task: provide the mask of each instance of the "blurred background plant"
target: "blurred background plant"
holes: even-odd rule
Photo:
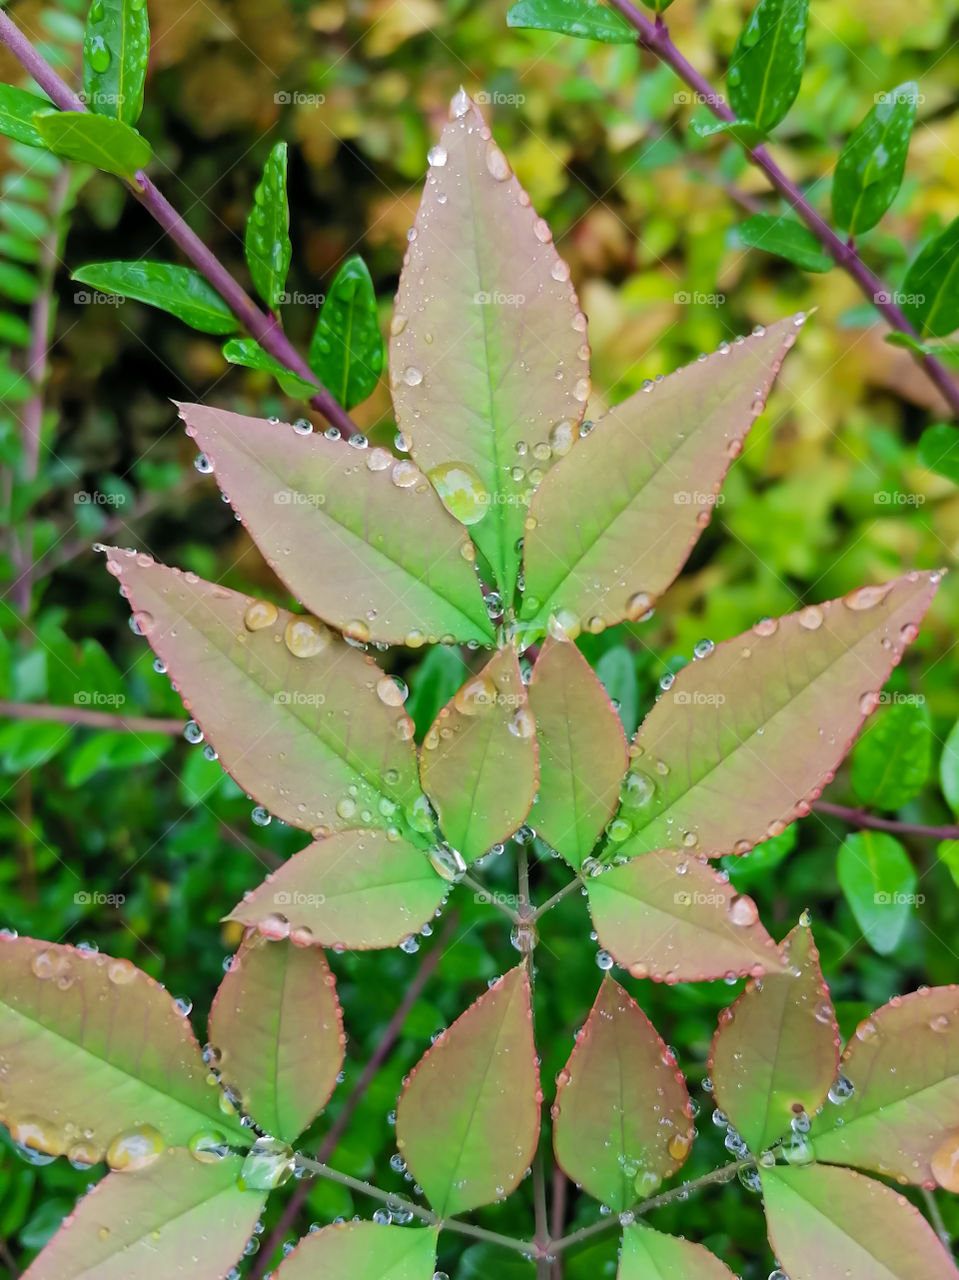
[[[724,488],[724,500],[684,573],[651,620],[581,641],[632,730],[655,696],[660,678],[689,658],[695,643],[909,568],[952,564],[959,542],[959,454],[946,403],[907,350],[886,344],[880,316],[843,272],[813,273],[746,243],[743,218],[782,210],[737,143],[696,130],[709,113],[673,72],[630,44],[597,44],[505,26],[506,3],[474,0],[148,0],[152,39],[144,111],[137,126],[153,145],[152,179],[237,279],[247,285],[243,232],[264,165],[278,143],[287,143],[293,260],[283,320],[294,346],[306,353],[321,300],[344,261],[360,253],[370,269],[384,331],[429,149],[460,82],[476,97],[568,262],[590,322],[594,387],[588,416],[722,341],[795,310],[818,308]],[[81,266],[114,256],[184,261],[116,178],[0,138],[0,402],[4,513],[0,751],[0,925],[57,941],[88,942],[134,961],[204,1011],[239,932],[219,916],[304,838],[279,824],[255,826],[250,803],[201,747],[182,740],[182,705],[135,635],[90,545],[107,537],[250,593],[289,600],[194,460],[170,399],[201,400],[265,417],[297,418],[308,411],[264,372],[230,364],[217,337],[189,330],[175,316],[70,279]],[[810,907],[844,1032],[894,992],[955,979],[959,889],[959,683],[955,650],[959,589],[952,575],[870,729],[818,812],[728,869],[779,937]],[[959,0],[839,0],[812,8],[803,86],[772,147],[778,163],[824,211],[838,150],[880,95],[909,80],[918,83],[917,117],[902,188],[880,225],[859,240],[860,254],[897,290],[920,245],[959,217]],[[401,1189],[388,1120],[402,1077],[429,1039],[515,958],[496,913],[470,903],[454,934],[439,927],[418,953],[333,956],[350,1037],[346,1078],[315,1135],[318,1143],[359,1080],[364,1087],[334,1146],[338,1168]],[[556,909],[536,956],[564,980],[538,983],[546,1082],[562,1065],[599,980],[584,906],[574,896]],[[0,1134],[0,1275],[15,1276],[53,1231],[91,1175],[63,1164],[27,1165]],[[750,1280],[771,1269],[761,1215],[737,1187],[661,1211],[660,1225],[706,1243]],[[694,1081],[701,1078],[716,1011],[735,994],[718,983],[663,989],[625,979]],[[677,0],[668,13],[674,42],[719,85],[751,5],[743,0]],[[78,0],[29,0],[6,8],[72,87],[80,89],[85,6]],[[425,658],[398,649],[385,659],[412,687],[408,705],[421,734],[465,673],[460,654],[437,648]],[[293,1186],[298,1226],[369,1209],[332,1183]],[[385,377],[352,414],[373,443],[391,444],[394,429]],[[613,1238],[565,1259],[566,1280],[614,1274]],[[440,1260],[457,1280],[487,1275],[493,1262],[482,1244]],[[688,1175],[720,1162],[723,1140],[704,1114]],[[494,1229],[519,1232],[527,1211],[522,1192],[488,1215]],[[503,1280],[532,1274],[522,1261],[496,1256]],[[5,56],[0,79],[25,85],[19,65]],[[947,1229],[959,1232],[959,1209],[943,1203]],[[568,1224],[589,1212],[568,1195]],[[262,1275],[273,1250],[243,1264]],[[276,1206],[263,1237],[276,1243]]]

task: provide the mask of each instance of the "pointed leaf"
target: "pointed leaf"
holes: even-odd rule
[[[951,423],[939,423],[925,429],[920,437],[917,448],[917,459],[924,467],[950,480],[955,484],[959,484],[959,435]]]
[[[760,923],[753,900],[740,895],[706,863],[697,858],[666,850],[649,853],[586,880],[590,909],[601,946],[634,976],[670,982],[708,980],[727,976],[776,972],[783,968],[774,943]]]
[[[277,380],[286,394],[300,398],[308,398],[315,394],[319,385],[310,383],[292,373],[282,364],[268,353],[252,338],[234,338],[225,343],[222,350],[224,358],[230,363],[252,369],[270,372]]]
[[[430,921],[449,891],[449,885],[436,873],[422,849],[382,831],[353,831],[334,834],[294,855],[253,892],[244,896],[227,918],[249,925],[261,925],[267,933],[274,932],[277,913],[286,918],[292,936],[327,947],[358,949],[395,946]]]
[[[170,313],[201,332],[222,335],[236,331],[240,326],[225,302],[199,273],[190,268],[143,260],[135,262],[108,262],[88,265],[75,272],[72,278],[77,282],[87,284],[106,294],[132,298]]]
[[[709,855],[743,853],[807,812],[878,700],[880,689],[912,638],[938,586],[939,573],[912,573],[882,585],[861,588],[840,599],[809,607],[777,620],[763,619],[750,631],[716,646],[709,656],[684,667],[640,727],[631,750],[631,783],[624,793],[623,814],[636,834],[620,847],[626,855],[680,843]]]
[[[783,320],[764,331],[673,374],[612,409],[576,447],[574,454],[560,461],[534,494],[524,546],[526,582],[523,615],[544,629],[551,614],[572,634],[640,617],[675,578],[708,521],[721,482],[763,403],[788,349],[795,343],[800,318]]]
[[[114,1137],[148,1123],[167,1145],[186,1145],[193,1134],[213,1126],[228,1133],[238,1146],[249,1143],[242,1129],[220,1109],[220,1091],[210,1084],[191,1026],[165,990],[128,961],[33,939],[0,937],[0,1079],[16,1082],[16,1089],[4,1089],[0,1115],[15,1139],[35,1149],[95,1164],[105,1158]]]
[[[553,1117],[553,1140],[557,1161],[569,1178],[618,1214],[648,1196],[684,1163],[693,1141],[692,1113],[686,1086],[675,1059],[635,1000],[617,983],[606,976],[583,1029],[578,1033],[572,1054],[558,1078]]]
[[[923,702],[902,701],[884,709],[865,731],[853,750],[851,758],[851,781],[858,797],[864,805],[892,811],[898,809],[916,797],[928,778],[932,761],[932,730],[928,711]]]
[[[344,1057],[342,1017],[333,978],[322,951],[312,946],[297,946],[285,941],[273,941],[254,935],[243,942],[218,989],[210,1012],[208,1039],[220,1054],[219,1064],[223,1082],[242,1099],[244,1113],[249,1114],[265,1132],[291,1143],[311,1124],[332,1095]]]
[[[813,1124],[812,1134],[818,1160],[856,1165],[897,1179],[931,1187],[938,1183],[952,1191],[959,1191],[959,987],[930,988],[891,1001],[862,1022],[844,1051],[841,1070],[854,1087],[852,1095],[826,1108]]]
[[[507,26],[517,28],[531,28],[552,31],[571,36],[609,43],[636,43],[637,33],[615,9],[599,4],[594,0],[519,0],[507,11]]]
[[[814,272],[826,272],[836,265],[833,257],[824,251],[818,238],[797,219],[779,215],[754,214],[735,228],[735,236],[739,243],[783,258],[806,270]]]
[[[142,110],[144,86],[148,62],[150,41],[149,19],[146,0],[99,0],[91,5],[87,20],[84,41],[83,74],[84,99],[90,110],[104,116],[114,117],[129,125],[135,124]]]
[[[663,1234],[644,1225],[633,1225],[625,1230],[617,1280],[737,1280],[732,1272],[718,1259],[704,1247],[681,1238]]]
[[[375,388],[384,367],[385,349],[380,329],[375,292],[368,268],[361,257],[354,255],[346,260],[337,273],[322,306],[310,346],[309,365],[338,402],[348,410],[368,398]]]
[[[475,105],[461,89],[452,102],[451,117],[431,155],[431,166],[398,290],[390,347],[391,384],[398,426],[411,439],[414,458],[442,493],[451,488],[451,503],[489,563],[504,599],[512,599],[529,494],[552,457],[570,449],[589,393],[586,323],[569,280],[569,271],[556,252],[546,223],[538,218]]]
[[[842,148],[833,179],[832,198],[833,219],[837,227],[854,236],[868,231],[878,223],[897,195],[901,184],[916,113],[919,85],[909,80],[882,95]]]
[[[894,951],[901,938],[916,904],[915,892],[918,876],[903,845],[889,833],[866,830],[846,837],[837,855],[837,875],[844,895],[869,945],[880,954],[885,955]]]
[[[540,1127],[540,1091],[532,1029],[531,996],[526,968],[520,964],[500,979],[439,1037],[411,1073],[397,1108],[397,1146],[417,1182],[423,1187],[434,1210],[444,1218],[502,1199],[518,1185],[533,1158]]]
[[[179,405],[187,429],[213,467],[218,481],[273,569],[306,606],[329,623],[362,641],[422,644],[427,638],[490,643],[495,637],[472,564],[463,553],[474,551],[461,526],[449,516],[425,479],[409,461],[396,461],[385,448],[361,453],[344,441],[327,439],[324,434],[299,434],[290,427],[201,405]]]
[[[956,218],[939,234],[925,244],[907,272],[900,292],[907,296],[903,307],[907,317],[918,331],[921,338],[949,336],[959,327],[959,218]]]
[[[540,781],[536,813],[536,832],[578,870],[618,805],[619,787],[628,765],[623,727],[602,685],[574,644],[548,639],[540,652],[529,686],[530,707],[535,717],[540,766]]]
[[[0,84],[0,133],[31,146],[45,148],[47,144],[34,123],[34,117],[36,113],[50,110],[52,104],[46,99],[22,89],[6,84]]]
[[[929,1224],[912,1204],[897,1192],[854,1171],[815,1164],[808,1167],[761,1169],[770,1243],[781,1266],[786,1269],[791,1280],[917,1280],[956,1280],[958,1273]]]
[[[111,1173],[79,1201],[78,1206],[25,1274],[31,1280],[127,1280],[131,1277],[188,1275],[195,1280],[221,1280],[241,1255],[263,1207],[265,1196],[236,1187],[241,1161],[231,1156],[214,1163],[199,1163],[184,1149],[167,1150],[150,1167],[137,1172]]]
[[[222,766],[267,810],[293,825],[321,834],[355,827],[401,825],[416,820],[423,802],[417,782],[411,723],[400,707],[386,705],[374,691],[382,673],[372,660],[328,632],[322,624],[153,562],[148,555],[108,548],[108,568],[125,587],[138,624],[169,671],[187,707],[219,755]]]
[[[277,1280],[327,1280],[432,1280],[436,1262],[436,1229],[383,1226],[371,1222],[353,1221],[328,1226],[305,1237],[274,1273]]]
[[[422,787],[436,808],[444,836],[469,864],[517,830],[529,813],[538,782],[538,757],[534,723],[515,650],[505,647],[477,674],[470,678],[439,713],[424,740],[419,762]]]
[[[152,157],[152,150],[148,141],[133,128],[112,117],[85,112],[51,111],[35,113],[32,121],[47,147],[57,155],[76,162],[84,163],[134,182],[137,171],[146,167]]]
[[[786,969],[750,982],[731,1008],[724,1010],[712,1045],[709,1067],[717,1102],[755,1155],[789,1131],[791,1121],[803,1111],[811,1118],[824,1102],[837,1073],[839,1057],[839,1031],[810,928],[800,923],[779,947]]]
[[[752,121],[765,133],[784,119],[799,91],[804,67],[806,30],[810,0],[759,0],[749,17],[735,45],[727,74],[730,104],[736,115]]]
[[[287,143],[279,142],[273,148],[264,166],[261,178],[254,191],[254,202],[245,227],[245,254],[255,288],[270,308],[275,310],[284,300],[284,288],[292,256],[292,249],[289,233],[289,212],[287,192]]]

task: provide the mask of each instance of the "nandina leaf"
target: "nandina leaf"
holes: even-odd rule
[[[732,1272],[718,1259],[704,1247],[681,1238],[660,1233],[645,1225],[632,1225],[625,1230],[617,1280],[737,1280]]]
[[[855,1165],[906,1181],[931,1187],[938,1183],[951,1191],[959,1191],[959,988],[951,986],[928,989],[892,1000],[861,1023],[844,1052],[840,1070],[855,1088],[852,1095],[828,1105],[811,1130],[818,1160]]]
[[[811,1118],[824,1102],[838,1070],[839,1031],[810,928],[802,923],[787,936],[779,947],[786,969],[753,980],[731,1007],[722,1012],[710,1055],[710,1073],[717,1102],[753,1153],[759,1153],[789,1131],[791,1120],[804,1112]]]
[[[223,766],[250,795],[285,822],[317,832],[400,823],[421,797],[417,782],[412,723],[400,707],[386,704],[375,692],[384,676],[373,661],[332,635],[322,624],[153,562],[147,555],[109,548],[108,567],[126,589],[137,622],[172,676],[187,708],[218,753]]]
[[[710,517],[718,490],[749,429],[760,411],[785,355],[796,339],[802,316],[780,322],[679,371],[637,393],[605,414],[570,456],[557,464],[534,494],[524,541],[525,589],[522,617],[544,630],[551,615],[571,634],[640,617],[674,580]]]
[[[816,1164],[805,1167],[777,1167],[761,1170],[770,1243],[777,1258],[791,1280],[917,1280],[955,1280],[959,1274],[926,1219],[901,1194],[852,1170]]]
[[[469,678],[439,714],[425,737],[420,758],[421,784],[437,810],[444,836],[469,864],[521,826],[530,809],[537,786],[538,764],[535,728],[515,650],[508,647],[498,651],[481,672]]]
[[[277,931],[277,915],[284,919],[295,940],[313,942],[322,946],[358,949],[394,946],[411,934],[418,932],[433,916],[451,887],[433,869],[423,850],[400,838],[392,838],[383,831],[353,831],[334,834],[294,855],[233,909],[228,918],[249,925],[260,925],[268,934]]]
[[[445,1217],[505,1198],[518,1184],[532,1160],[540,1128],[540,1090],[532,1028],[531,995],[526,967],[521,964],[495,982],[430,1048],[411,1073],[397,1108],[397,1146],[417,1182],[423,1187],[435,1211]]]
[[[219,1090],[210,1083],[190,1024],[164,989],[126,960],[33,939],[0,937],[0,1077],[5,1083],[0,1102],[0,1117],[15,1139],[31,1148],[93,1164],[105,1158],[114,1138],[147,1123],[167,1146],[186,1145],[194,1134],[212,1126],[225,1131],[238,1146],[250,1143],[242,1127],[221,1110]],[[122,1164],[122,1151],[111,1163]]]
[[[590,910],[601,946],[634,976],[670,982],[704,980],[780,971],[783,966],[773,941],[761,925],[753,900],[740,894],[706,863],[695,857],[661,849],[587,879]]]
[[[620,985],[607,976],[558,1081],[553,1116],[553,1140],[557,1161],[571,1180],[619,1214],[651,1193],[684,1163],[693,1141],[692,1113],[686,1086],[672,1054],[638,1004]]]
[[[428,482],[409,461],[398,461],[384,448],[359,451],[342,440],[330,440],[322,434],[299,434],[291,428],[204,405],[179,405],[187,429],[214,468],[219,483],[272,568],[304,605],[325,621],[361,641],[421,644],[439,639],[491,643],[495,638],[472,563],[463,553],[475,554],[463,528],[447,513]]]
[[[400,281],[390,343],[390,380],[398,425],[412,441],[413,456],[465,524],[488,561],[504,598],[512,599],[529,494],[552,459],[570,449],[589,394],[586,318],[579,310],[568,268],[556,253],[547,224],[537,216],[472,100],[460,89],[451,106],[451,118],[430,155],[431,165]]]
[[[432,1280],[435,1266],[437,1233],[435,1229],[392,1227],[369,1222],[352,1221],[330,1225],[305,1237],[274,1273],[277,1280],[327,1280]]]
[[[939,573],[912,573],[878,586],[863,587],[842,598],[774,620],[766,618],[748,632],[717,645],[709,656],[684,667],[641,725],[634,741],[622,815],[636,833],[620,847],[627,856],[661,847],[691,847],[710,856],[743,852],[806,814],[878,700],[879,691],[903,653],[937,589]]]
[[[627,769],[626,741],[622,725],[602,684],[574,644],[547,639],[535,664],[529,687],[530,706],[535,718],[540,768],[540,782],[536,812],[536,832],[578,870],[618,805],[620,784]]]
[[[249,1114],[266,1133],[292,1143],[325,1106],[334,1089],[344,1056],[342,1017],[333,977],[321,950],[254,935],[245,939],[220,985],[210,1012],[208,1039],[219,1053],[218,1066],[224,1084],[241,1097],[244,1113]]]
[[[232,1155],[213,1163],[199,1163],[183,1148],[165,1151],[152,1166],[137,1172],[111,1173],[80,1200],[77,1207],[26,1273],[33,1280],[128,1280],[132,1277],[188,1275],[195,1280],[220,1280],[239,1258],[261,1212],[265,1196],[237,1188],[241,1161]]]

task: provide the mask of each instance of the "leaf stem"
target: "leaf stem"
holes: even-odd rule
[[[500,900],[496,892],[490,889],[479,880],[470,874],[465,874],[460,882],[472,889],[477,898],[493,906],[508,918],[514,924],[519,923],[521,918],[519,913]]]
[[[532,919],[537,920],[575,890],[582,887],[583,881],[578,875],[533,911]]]
[[[816,801],[812,807],[818,812],[835,817],[856,826],[904,835],[914,835],[940,840],[952,840],[959,839],[959,825],[929,826],[903,822],[874,815],[864,810],[840,805],[825,801]]]
[[[0,718],[7,717],[22,720],[32,720],[54,722],[135,733],[155,732],[178,736],[183,733],[185,721],[181,719],[140,716],[128,716],[118,713],[100,711],[84,706],[71,707],[19,702],[0,701]]]
[[[933,1191],[923,1187],[922,1193],[931,1223],[947,1253],[952,1257],[952,1241]]]

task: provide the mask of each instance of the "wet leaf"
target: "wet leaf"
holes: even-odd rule
[[[837,227],[854,236],[869,230],[877,224],[895,199],[901,185],[916,113],[919,85],[909,80],[880,96],[866,117],[850,136],[843,148],[836,166],[832,191],[833,219]]]
[[[146,167],[152,157],[152,150],[147,140],[131,127],[114,118],[89,112],[51,111],[34,113],[33,123],[48,148],[60,157],[93,166],[102,171],[114,174],[133,182],[137,171]]]
[[[225,359],[230,363],[248,368],[270,372],[276,379],[286,394],[300,398],[308,398],[314,395],[318,389],[318,384],[310,383],[291,373],[283,364],[267,353],[253,338],[233,338],[224,344],[222,351]]]
[[[287,144],[279,141],[272,149],[263,169],[262,176],[254,191],[254,200],[245,228],[245,255],[256,290],[271,309],[276,310],[285,299],[284,289],[292,255],[289,231],[289,212],[287,192]]]
[[[100,0],[91,5],[86,24],[83,55],[83,88],[86,105],[93,112],[118,119],[129,125],[134,125],[141,114],[150,43],[149,17],[146,0]]]
[[[925,244],[909,268],[900,291],[905,297],[903,311],[922,337],[947,337],[959,327],[959,221],[957,217],[940,233]]]
[[[941,753],[939,773],[942,792],[954,814],[959,815],[959,722],[958,720],[949,733]]]
[[[896,948],[915,906],[916,872],[903,845],[888,833],[865,830],[847,836],[839,850],[837,860],[837,874],[841,888],[868,943],[878,954],[887,955]]]
[[[5,84],[0,84],[0,133],[31,146],[45,148],[47,144],[34,123],[34,117],[36,113],[50,110],[52,105],[49,101],[25,90]]]
[[[704,1247],[681,1238],[664,1234],[644,1225],[633,1225],[625,1230],[617,1280],[736,1280],[732,1272]]]
[[[316,1280],[320,1275],[325,1280],[432,1280],[436,1261],[436,1229],[384,1226],[369,1222],[353,1221],[330,1225],[305,1237],[274,1273],[277,1280]]]
[[[814,272],[828,272],[835,264],[834,258],[823,250],[817,237],[797,219],[781,215],[754,214],[735,228],[735,236],[740,244],[779,256],[806,270]]]
[[[240,326],[225,302],[199,273],[190,268],[143,260],[134,262],[109,262],[87,265],[74,272],[72,278],[79,283],[87,284],[106,294],[134,299],[168,312],[201,332],[223,335],[236,331]]]
[[[806,28],[808,20],[809,0],[761,0],[751,12],[736,42],[727,74],[730,104],[736,115],[752,122],[765,133],[775,127],[787,114],[799,91],[804,67]]]
[[[385,348],[380,330],[375,292],[368,268],[361,257],[355,254],[345,261],[336,274],[323,303],[310,346],[309,365],[341,405],[348,410],[369,397],[377,385],[385,363]]]
[[[506,13],[507,26],[517,28],[530,28],[551,31],[570,36],[609,43],[636,43],[637,33],[616,10],[593,0],[519,0]]]
[[[923,702],[902,701],[884,709],[865,731],[854,747],[851,758],[851,781],[859,800],[866,806],[892,811],[900,808],[917,796],[928,778],[932,761],[932,731],[928,710]]]

